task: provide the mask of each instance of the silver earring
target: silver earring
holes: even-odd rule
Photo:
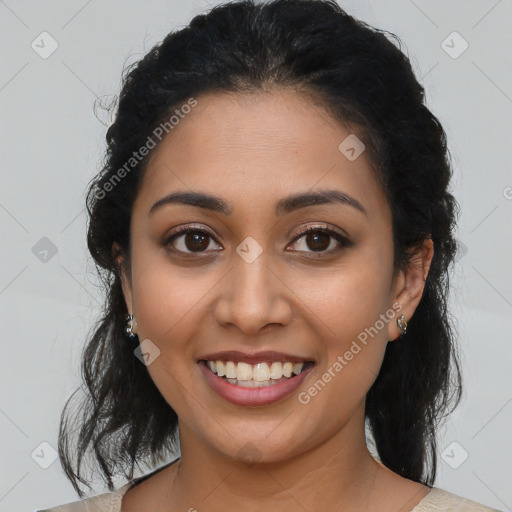
[[[130,314],[125,318],[126,324],[125,331],[124,331],[129,340],[136,340],[138,336],[134,331],[133,333],[133,328],[137,323],[134,319],[134,315]]]
[[[407,328],[407,322],[404,315],[402,315],[397,319],[397,323],[401,331],[400,339],[402,336],[402,335],[406,334]]]

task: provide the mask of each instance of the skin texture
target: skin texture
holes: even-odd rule
[[[123,289],[128,310],[135,315],[139,340],[149,339],[161,353],[147,368],[153,381],[179,417],[181,460],[127,492],[123,501],[123,512],[151,510],[244,511],[279,510],[283,512],[301,510],[313,511],[342,509],[354,511],[410,511],[427,493],[429,488],[395,474],[376,461],[367,450],[364,433],[364,405],[367,392],[378,375],[388,340],[394,340],[401,334],[395,320],[400,313],[410,320],[420,300],[434,249],[429,239],[417,250],[409,268],[394,276],[391,213],[387,200],[372,171],[365,152],[351,162],[337,148],[352,131],[333,120],[323,109],[294,91],[276,90],[247,94],[201,95],[197,105],[153,152],[131,216],[132,273],[123,272]],[[316,365],[296,392],[277,403],[256,407],[235,405],[218,396],[207,384],[196,362],[202,355],[221,350],[259,351],[274,350],[315,360]],[[305,391],[350,348],[352,341],[398,301],[401,309],[307,405],[297,399],[298,392]],[[334,189],[350,195],[363,205],[367,214],[344,204],[315,205],[276,217],[274,203],[289,194]],[[150,207],[158,200],[173,191],[199,191],[219,196],[232,206],[231,216],[189,205],[169,204],[149,216]],[[176,227],[187,224],[212,234],[202,245],[179,236],[165,248],[164,243]],[[344,247],[334,237],[315,240],[297,231],[306,226],[329,228],[346,235],[352,244]],[[254,237],[264,252],[252,263],[245,262],[235,250],[246,237]],[[257,462],[244,464],[243,453],[257,446]],[[207,251],[192,252],[198,245]],[[313,252],[321,244],[323,252]]]

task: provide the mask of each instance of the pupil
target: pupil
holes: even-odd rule
[[[209,235],[199,233],[190,233],[186,234],[185,239],[185,244],[188,250],[200,252],[199,251],[207,249],[208,245],[208,241]],[[199,244],[195,243],[199,241]]]
[[[329,245],[329,235],[322,233],[317,233],[315,234],[308,234],[306,238],[307,243],[308,247],[314,251],[319,251],[327,249]],[[309,242],[313,239],[314,240],[312,246]],[[324,239],[324,243],[322,243],[322,236]],[[320,239],[320,243],[318,243],[318,239]],[[316,240],[316,245],[314,244]]]
[[[198,252],[207,249],[209,235],[203,234],[198,232],[194,233],[188,233],[185,237],[185,244],[188,250],[194,252]],[[319,251],[326,250],[329,245],[329,237],[327,234],[319,233],[315,233],[306,235],[307,244],[310,249],[314,251]]]

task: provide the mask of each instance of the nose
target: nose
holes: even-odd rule
[[[215,313],[216,321],[224,327],[235,326],[245,334],[252,335],[261,334],[263,330],[273,324],[284,326],[290,323],[292,316],[292,307],[290,297],[294,294],[278,274],[277,270],[270,265],[264,251],[256,260],[249,263],[240,258],[223,281],[220,290],[221,295],[215,306]]]

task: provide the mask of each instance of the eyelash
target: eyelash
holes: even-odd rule
[[[298,252],[306,252],[312,256],[309,257],[319,258],[325,255],[330,255],[352,245],[352,243],[348,238],[333,230],[326,227],[313,226],[309,226],[300,230],[292,242],[295,243],[309,233],[319,233],[326,234],[338,241],[340,245],[338,248],[325,251],[295,251]],[[203,229],[188,225],[177,228],[170,236],[166,237],[162,245],[165,247],[169,247],[172,241],[180,236],[190,233],[199,233],[207,235],[212,239],[216,238],[209,232]],[[187,252],[171,247],[170,250],[181,254],[185,254],[187,257],[206,253],[208,251]]]

